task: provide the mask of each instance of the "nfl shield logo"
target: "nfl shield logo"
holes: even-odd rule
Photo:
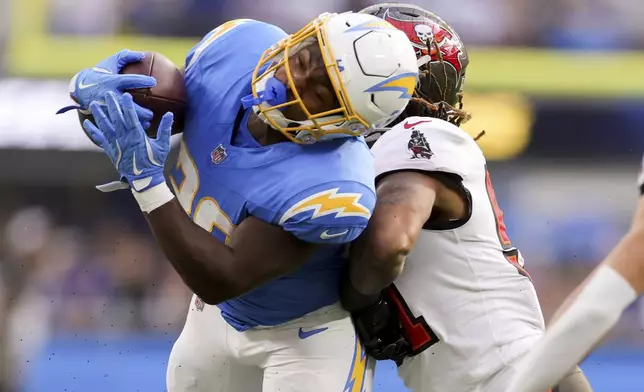
[[[227,157],[227,153],[225,147],[221,144],[219,144],[211,153],[211,159],[214,164],[219,164]]]

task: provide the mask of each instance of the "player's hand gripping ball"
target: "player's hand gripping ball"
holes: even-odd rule
[[[93,142],[104,150],[124,180],[137,192],[141,192],[165,182],[164,171],[164,165],[170,150],[170,139],[173,120],[173,114],[169,112],[163,115],[159,123],[157,136],[153,139],[147,136],[138,117],[133,98],[129,93],[124,93],[121,99],[113,92],[108,92],[104,99],[107,112],[95,101],[90,104],[90,109],[97,125],[86,119],[83,124],[84,129]]]
[[[171,61],[161,54],[153,52],[140,52],[123,50],[104,60],[94,67],[82,70],[73,77],[70,83],[70,96],[78,105],[60,109],[59,114],[71,109],[78,109],[79,118],[82,125],[86,119],[94,123],[96,122],[89,108],[91,102],[96,101],[100,105],[105,107],[104,97],[107,92],[115,92],[120,101],[124,92],[128,92],[132,95],[135,105],[136,113],[144,129],[149,136],[156,136],[162,116],[168,112],[173,113],[175,119],[172,131],[173,134],[182,132],[186,105],[186,97],[183,74]]]

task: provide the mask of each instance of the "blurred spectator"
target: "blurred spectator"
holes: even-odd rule
[[[631,23],[629,13],[633,12],[641,15],[641,11],[637,11],[638,7],[633,7],[634,2],[626,2],[599,0],[560,0],[556,7],[550,8],[551,23],[546,23],[542,31],[543,43],[548,46],[565,48],[594,49],[607,49],[611,50],[626,49],[635,45],[635,24]]]
[[[10,376],[17,377],[13,382],[17,382],[25,373],[26,366],[41,349],[50,336],[91,331],[95,333],[124,334],[135,331],[178,331],[182,326],[190,293],[167,262],[163,258],[148,232],[133,229],[132,222],[127,215],[101,221],[92,229],[59,225],[45,206],[25,206],[9,216],[3,229],[4,236],[0,275],[0,364],[2,369],[0,380],[10,385]]]
[[[11,25],[11,14],[10,10],[11,2],[7,1],[0,1],[0,76],[4,75],[3,74],[4,66],[4,55],[6,43],[8,35]]]
[[[57,34],[88,35],[113,34],[117,32],[121,19],[121,14],[124,5],[128,4],[128,1],[115,0],[111,1],[89,1],[67,0],[51,0],[50,5],[51,9],[49,26],[52,32]]]
[[[552,0],[545,8],[541,3],[530,0],[459,0],[448,2],[433,0],[419,0],[410,2],[426,8],[441,16],[457,29],[465,42],[470,45],[515,45],[526,46],[541,45],[566,48],[601,49],[644,48],[644,11],[635,0]],[[75,0],[52,0],[49,26],[52,32],[62,34],[94,35],[99,34],[137,34],[171,36],[201,36],[224,21],[237,18],[252,18],[277,24],[288,32],[294,31],[322,12],[356,11],[368,5],[378,3],[378,0],[323,0],[312,2],[294,2],[287,0],[267,0],[260,2],[249,0],[138,0],[102,2]]]

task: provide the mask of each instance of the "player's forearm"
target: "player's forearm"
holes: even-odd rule
[[[352,312],[369,307],[379,300],[381,291],[392,283],[402,271],[406,257],[412,247],[407,246],[376,249],[372,244],[378,243],[377,225],[370,223],[369,227],[353,245],[348,269],[341,279],[341,298],[343,307],[348,311]]]
[[[644,197],[640,199],[630,230],[620,241],[605,259],[602,265],[609,266],[620,274],[638,294],[638,296],[644,294]],[[552,318],[551,323],[556,322],[569,308],[585,285],[583,283],[573,291],[559,308]],[[591,280],[596,271],[595,271],[586,279],[586,283]]]
[[[301,241],[279,227],[252,217],[247,218],[237,226],[227,245],[218,240],[190,219],[164,183],[152,189],[156,194],[133,193],[144,212],[159,244],[167,257],[187,285],[208,304],[216,304],[242,295],[301,266],[316,249],[316,245]]]
[[[634,223],[629,231],[605,259],[602,265],[610,266],[614,270],[620,274],[630,286],[634,289],[638,296],[644,294],[644,225],[639,221],[644,221],[644,203],[641,202],[634,220]],[[555,313],[551,320],[551,324],[554,323],[568,310],[579,294],[586,287],[584,282],[570,294]],[[585,282],[590,281],[598,270],[594,270]]]
[[[402,272],[407,255],[412,251],[414,241],[406,232],[395,230],[395,222],[388,222],[386,228],[379,224],[380,220],[377,215],[377,207],[369,226],[353,246],[349,268],[349,274],[351,282],[357,291],[366,295],[377,294],[392,283]]]
[[[185,213],[177,200],[173,200],[145,215],[161,249],[187,286],[205,302],[211,304],[216,304],[244,293],[245,288],[237,286],[234,280],[229,278],[228,266],[235,266],[233,249],[214,238],[211,234],[194,223]]]
[[[636,291],[638,295],[644,294],[644,196],[640,201],[632,226],[628,233],[605,259],[604,264],[608,265],[620,273]]]
[[[166,184],[160,184],[144,192],[132,192],[145,215],[156,238],[165,255],[178,273],[186,285],[206,303],[215,304],[240,295],[248,291],[247,287],[240,284],[244,281],[236,279],[235,260],[233,249],[220,242],[207,231],[198,226],[192,221],[172,194]]]
[[[377,192],[377,205],[367,228],[353,246],[350,267],[350,278],[356,290],[364,294],[375,294],[391,284],[402,272],[406,258],[413,248],[416,240],[424,224],[429,218],[435,201],[437,181],[421,173],[404,171],[390,174],[379,181]]]

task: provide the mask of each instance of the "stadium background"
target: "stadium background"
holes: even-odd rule
[[[107,159],[85,139],[73,114],[54,116],[55,110],[67,104],[67,81],[75,72],[124,47],[163,52],[180,64],[189,47],[203,34],[229,18],[248,17],[270,21],[292,32],[320,12],[359,9],[372,2],[361,0],[109,0],[0,0],[0,293],[0,391],[163,391],[167,354],[184,321],[189,293],[157,248],[134,201],[127,193],[103,195],[92,187],[115,176]],[[483,129],[487,132],[480,142],[489,160],[498,195],[513,240],[525,255],[547,318],[576,284],[601,260],[627,228],[636,197],[635,181],[644,144],[644,51],[644,9],[634,0],[420,0],[416,2],[438,13],[456,28],[470,50],[471,62],[467,77],[465,105],[475,118],[465,128],[473,134]],[[644,307],[640,301],[629,308],[621,322],[583,366],[597,391],[641,391],[644,384]],[[379,365],[376,391],[405,391],[387,362]]]

